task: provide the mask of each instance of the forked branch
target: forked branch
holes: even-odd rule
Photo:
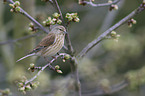
[[[20,7],[20,12],[18,12],[25,16],[29,19],[37,26],[43,31],[46,33],[48,33],[48,30],[47,30],[37,21],[25,11]],[[13,4],[15,2],[12,0],[7,0],[5,1]]]
[[[145,4],[141,4],[138,8],[133,11],[128,15],[122,19],[117,23],[103,33],[96,39],[95,39],[91,42],[84,48],[83,49],[78,55],[78,57],[82,58],[83,57],[95,46],[101,41],[105,39],[105,37],[111,33],[111,31],[115,30],[116,29],[121,26],[121,25],[125,23],[131,18],[141,12],[145,9]]]

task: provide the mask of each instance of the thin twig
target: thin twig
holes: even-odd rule
[[[6,45],[4,44],[14,43],[18,41],[24,40],[32,37],[39,36],[40,33],[36,33],[31,35],[26,36],[13,40],[11,40],[0,42],[0,45]]]
[[[27,84],[32,82],[33,81],[39,76],[41,72],[49,66],[56,60],[57,60],[58,57],[66,55],[66,53],[60,53],[59,55],[55,56],[56,57],[52,59],[49,63],[42,67],[42,69],[38,71],[38,72],[34,77],[29,80],[25,82],[25,85],[27,85]]]
[[[58,4],[57,0],[54,0],[55,4],[56,4],[56,8],[58,11],[60,15],[62,22],[62,23],[65,27],[65,22],[60,8]]]
[[[95,4],[91,1],[93,0],[88,1],[90,2],[86,1],[82,1],[82,3],[90,5],[94,7],[101,7],[110,6],[110,5],[118,3],[120,0],[115,0],[111,2],[113,3],[107,3],[99,4]]]
[[[141,4],[138,8],[133,11],[127,16],[125,17],[113,26],[100,35],[98,38],[94,40],[90,43],[84,48],[83,49],[78,55],[78,57],[82,57],[81,58],[85,56],[85,54],[89,53],[87,52],[89,51],[101,41],[104,39],[105,39],[106,36],[110,34],[110,32],[116,29],[127,21],[131,18],[144,10],[145,9],[144,5],[145,6],[144,4]]]
[[[37,26],[46,33],[48,33],[48,30],[47,30],[37,21],[32,17],[25,11],[20,7],[20,12],[19,13],[23,14],[25,16],[29,19]],[[13,4],[15,2],[12,0],[8,0],[6,1]]]
[[[77,96],[81,96],[81,84],[79,78],[78,65],[76,58],[72,55],[74,55],[74,52],[71,42],[68,32],[67,33],[65,37],[68,49],[67,52],[68,50],[68,52],[72,57],[70,61],[71,63],[71,68],[74,75],[75,81],[75,86],[76,88],[75,89],[77,93]],[[66,27],[64,20],[62,15],[61,10],[58,4],[57,0],[54,0],[54,1],[56,5],[56,7],[57,9],[60,14],[61,18],[63,22],[63,25]]]
[[[65,51],[65,53],[68,49],[64,44],[63,49]]]
[[[70,38],[68,32],[65,37],[66,42],[68,50],[68,53],[71,54],[72,57],[74,53],[74,50],[72,46]]]
[[[74,75],[75,73],[76,83],[76,91],[78,92],[78,96],[82,96],[81,85],[81,83],[79,79],[79,74],[78,67],[78,63],[75,57],[74,56],[74,60],[72,60],[76,62],[74,62],[75,68],[75,69],[74,73],[75,71]],[[73,59],[73,58],[72,57],[72,59]]]

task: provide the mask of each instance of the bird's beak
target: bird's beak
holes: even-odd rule
[[[67,32],[65,31],[62,32],[65,34],[67,34]]]

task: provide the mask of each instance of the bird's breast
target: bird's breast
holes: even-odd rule
[[[53,44],[47,47],[42,50],[42,56],[53,56],[54,55],[61,50],[64,44],[64,35],[58,35],[57,37],[56,35],[55,42]]]

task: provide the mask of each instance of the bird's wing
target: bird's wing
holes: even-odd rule
[[[55,34],[54,33],[50,33],[45,37],[43,38],[41,42],[37,45],[35,49],[34,48],[32,52],[29,53],[36,53],[42,49],[51,45],[55,42]]]

